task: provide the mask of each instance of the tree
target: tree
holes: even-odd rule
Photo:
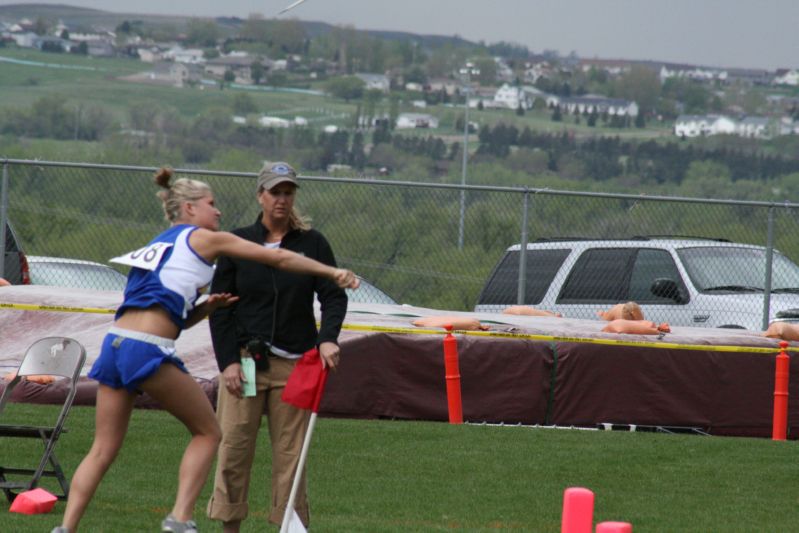
[[[258,112],[258,108],[251,95],[246,93],[237,93],[233,99],[233,110],[236,115],[245,115]]]
[[[638,105],[640,113],[646,114],[652,112],[661,93],[661,83],[657,72],[650,68],[636,65],[618,79],[614,87],[614,91],[617,96],[633,101]]]
[[[254,84],[258,85],[263,78],[264,78],[265,72],[261,57],[259,55],[252,63],[250,67],[250,74]]]
[[[334,78],[328,81],[325,86],[328,92],[337,98],[341,98],[348,102],[353,99],[357,99],[363,96],[365,88],[365,82],[359,78],[354,76],[344,76]]]
[[[213,19],[204,19],[192,18],[188,21],[187,28],[187,32],[186,43],[202,47],[215,47],[220,36],[219,28]]]
[[[234,72],[230,69],[227,69],[224,74],[223,78],[224,82],[229,83],[230,83],[234,82],[236,77]]]
[[[555,106],[551,116],[551,120],[554,122],[560,122],[562,119],[562,115],[561,110],[559,105]]]
[[[276,56],[283,56],[287,54],[301,54],[306,46],[307,36],[304,26],[298,20],[280,20],[274,21],[270,35],[272,47]]]
[[[60,35],[60,37],[61,39],[68,40],[70,39],[70,35],[68,30],[67,29],[63,29]]]

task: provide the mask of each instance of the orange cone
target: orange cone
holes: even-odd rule
[[[561,533],[591,533],[593,521],[594,499],[594,494],[590,489],[579,487],[572,487],[565,490],[564,495]]]
[[[10,508],[10,512],[26,514],[39,514],[51,512],[57,500],[56,496],[41,488],[37,488],[32,490],[26,491],[21,493],[16,496]]]

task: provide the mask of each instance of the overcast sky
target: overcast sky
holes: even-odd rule
[[[572,51],[585,58],[626,59],[650,59],[722,67],[799,68],[799,0],[398,0],[307,0],[283,16],[312,21],[351,25],[359,29],[398,30],[424,34],[459,35],[470,40],[492,42],[503,40],[526,45],[533,53],[552,48],[565,55]],[[138,0],[127,2],[116,0],[41,0],[34,3],[57,3],[102,9],[109,11],[204,16],[237,16],[243,18],[254,12],[271,18],[295,0]],[[21,2],[0,0],[0,5]]]

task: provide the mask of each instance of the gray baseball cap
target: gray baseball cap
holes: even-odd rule
[[[259,173],[256,190],[258,193],[262,190],[270,190],[281,183],[288,182],[293,184],[299,188],[299,184],[296,179],[297,174],[294,168],[286,162],[265,162]]]

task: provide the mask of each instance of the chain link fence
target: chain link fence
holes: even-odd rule
[[[588,193],[521,188],[455,185],[301,175],[296,205],[331,242],[340,265],[351,269],[399,303],[459,311],[473,310],[509,247],[548,240],[552,242],[574,239],[603,242],[604,247],[637,236],[661,236],[721,239],[763,247],[745,266],[717,260],[712,265],[727,287],[714,289],[716,293],[754,295],[766,306],[759,322],[764,324],[780,310],[795,309],[799,317],[799,296],[790,291],[799,287],[799,274],[791,270],[799,257],[799,204]],[[152,179],[155,168],[5,159],[2,163],[0,223],[0,242],[7,252],[0,276],[20,284],[20,250],[29,260],[32,283],[102,288],[114,283],[114,271],[126,274],[124,267],[109,264],[108,259],[142,246],[166,226]],[[253,223],[261,213],[255,198],[255,174],[177,168],[176,177],[189,176],[210,183],[222,214],[223,230]],[[506,304],[540,305],[548,300],[530,300],[528,288],[545,279],[531,254],[516,254],[522,257],[494,311]],[[594,312],[639,293],[607,290],[601,294],[582,294],[579,303]],[[602,277],[621,287],[630,284],[631,269],[606,269]],[[695,285],[691,271],[677,259],[678,284]],[[45,277],[47,258],[68,258],[69,267],[51,267],[50,278]],[[367,290],[356,297],[363,301],[384,302],[379,292]],[[690,302],[674,301],[673,306],[698,304],[698,295],[685,293]],[[719,309],[690,309],[697,317]],[[729,302],[722,299],[717,305],[734,314]],[[646,318],[674,321],[668,313]],[[94,272],[76,260],[96,262]],[[639,252],[629,254],[627,265],[635,264]],[[772,277],[777,264],[788,272]],[[575,274],[563,271],[560,282]],[[636,283],[654,283],[654,277]],[[742,278],[741,270],[752,270]]]

